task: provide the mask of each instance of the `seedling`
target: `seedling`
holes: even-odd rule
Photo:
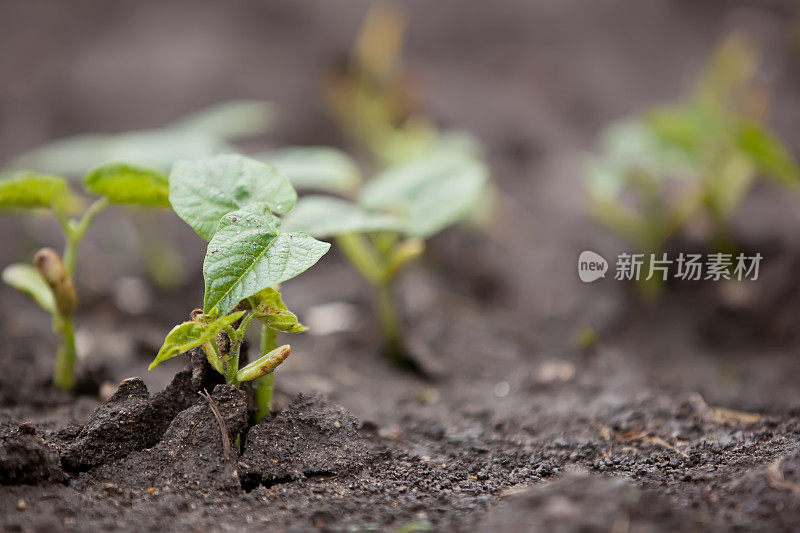
[[[209,243],[203,266],[205,289],[203,308],[193,312],[191,320],[178,325],[170,331],[149,369],[192,348],[201,347],[212,367],[224,376],[226,383],[238,386],[243,382],[256,380],[257,420],[269,413],[273,384],[273,371],[290,353],[290,346],[275,347],[277,332],[299,333],[306,330],[284,304],[276,286],[313,266],[331,247],[302,232],[284,230],[277,215],[288,214],[294,207],[298,197],[288,179],[271,165],[239,155],[231,154],[175,162],[169,180],[169,200],[175,212]],[[239,364],[241,345],[247,330],[255,318],[262,323],[260,357],[240,369]]]
[[[438,151],[386,169],[359,187],[331,187],[332,180],[327,175],[317,189],[333,189],[350,199],[321,195],[311,195],[301,198],[293,212],[284,218],[284,229],[294,231],[304,231],[317,238],[335,237],[340,250],[375,290],[376,307],[390,356],[401,366],[413,366],[404,349],[402,328],[392,288],[394,280],[406,265],[423,253],[426,239],[471,216],[487,202],[488,172],[485,166],[471,154],[450,149]],[[313,188],[312,173],[307,174],[306,184]],[[280,168],[281,162],[279,156],[276,160]],[[295,156],[302,149],[294,149]]]
[[[62,256],[49,247],[41,250],[34,256],[34,266],[26,264],[12,264],[3,269],[2,278],[7,284],[27,294],[52,316],[53,328],[61,337],[56,359],[53,383],[62,390],[70,391],[75,385],[74,370],[76,354],[74,340],[73,315],[78,302],[74,284],[75,267],[80,244],[94,218],[111,204],[153,207],[169,207],[167,177],[156,171],[124,164],[114,163],[97,168],[85,175],[84,186],[87,191],[100,196],[76,218],[71,218],[77,205],[86,202],[71,191],[64,177],[23,171],[8,175],[0,179],[0,210],[23,209],[48,209],[53,213],[63,229],[66,244]]]
[[[733,245],[728,233],[729,222],[757,178],[762,176],[782,185],[795,186],[800,180],[800,169],[779,140],[763,124],[765,96],[756,83],[758,57],[752,46],[742,37],[734,35],[725,40],[712,56],[705,72],[692,92],[676,105],[647,109],[634,117],[614,124],[602,133],[602,154],[592,160],[586,176],[593,216],[645,252],[658,252],[671,237],[699,216],[711,221],[713,249],[730,252]]]

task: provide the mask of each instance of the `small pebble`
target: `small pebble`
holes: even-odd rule
[[[25,500],[23,499],[19,499],[16,506],[18,510],[23,511],[27,509],[27,504]]]

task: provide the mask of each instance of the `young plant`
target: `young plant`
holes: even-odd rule
[[[177,326],[170,332],[149,369],[192,348],[201,347],[212,367],[224,376],[226,383],[238,386],[243,382],[256,380],[257,420],[269,413],[273,382],[272,372],[291,353],[288,345],[275,348],[277,331],[296,333],[306,330],[283,303],[277,286],[310,268],[328,251],[330,245],[317,240],[305,233],[283,229],[278,215],[288,214],[296,204],[297,196],[288,179],[271,165],[239,155],[230,154],[175,162],[169,180],[169,200],[175,212],[209,243],[203,266],[205,289],[203,308],[192,313],[192,319]],[[239,364],[241,345],[247,330],[255,318],[263,324],[260,357],[240,369]]]
[[[404,367],[414,367],[404,348],[402,327],[393,292],[393,283],[402,268],[423,253],[425,241],[441,231],[474,215],[487,200],[489,182],[487,168],[471,154],[454,150],[439,150],[386,169],[358,188],[331,187],[332,181],[328,175],[317,189],[332,189],[348,198],[312,194],[301,198],[293,212],[284,218],[284,228],[288,231],[304,231],[317,238],[335,237],[338,247],[359,272],[374,287],[376,308],[390,355],[395,362]],[[313,186],[310,176],[314,174],[308,171],[307,184]],[[303,149],[293,149],[297,155]],[[276,161],[280,168],[281,163],[279,156]]]
[[[719,251],[730,251],[733,245],[728,234],[729,222],[757,178],[764,177],[782,185],[795,186],[800,180],[800,169],[779,140],[767,130],[763,122],[765,96],[756,83],[757,55],[752,46],[741,37],[734,35],[723,42],[712,56],[705,72],[689,95],[676,105],[648,109],[636,116],[611,125],[601,134],[602,153],[591,161],[586,177],[592,216],[631,242],[642,252],[659,252],[668,240],[698,215],[710,220],[712,229],[712,246]]]
[[[76,356],[74,338],[73,317],[78,301],[74,283],[75,268],[80,244],[94,218],[108,206],[114,204],[153,207],[169,207],[167,177],[156,171],[119,163],[102,166],[90,172],[83,178],[86,191],[100,196],[76,218],[72,218],[76,206],[84,202],[70,190],[65,177],[21,171],[0,178],[0,210],[31,209],[48,209],[53,213],[63,229],[65,241],[63,257],[51,248],[44,248],[35,255],[33,264],[11,264],[2,271],[2,279],[9,285],[27,294],[52,316],[53,330],[62,337],[57,353],[53,383],[62,390],[70,391],[75,385],[74,369]]]

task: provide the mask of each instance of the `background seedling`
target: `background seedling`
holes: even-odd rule
[[[192,319],[173,328],[149,369],[194,347],[202,347],[211,366],[225,377],[226,383],[238,386],[242,382],[256,380],[257,420],[269,413],[273,384],[272,372],[290,353],[290,346],[275,347],[277,331],[297,333],[306,329],[285,306],[277,289],[279,284],[296,276],[315,264],[331,246],[304,233],[284,230],[277,215],[289,213],[295,206],[297,196],[288,179],[271,165],[239,155],[231,154],[179,161],[174,165],[169,182],[169,200],[175,212],[209,243],[203,266],[205,289],[203,309],[193,313]],[[252,363],[239,368],[241,345],[247,329],[255,318],[262,322],[260,356]]]
[[[632,243],[643,253],[659,252],[670,238],[698,217],[710,221],[712,249],[730,253],[734,245],[728,233],[729,222],[757,178],[762,176],[782,185],[795,186],[800,180],[800,169],[779,140],[763,124],[766,96],[757,83],[758,54],[745,38],[735,35],[725,40],[715,51],[694,89],[680,102],[674,105],[650,108],[633,117],[611,125],[601,135],[601,153],[590,161],[586,179],[590,200],[590,212],[596,219]]]
[[[167,177],[157,171],[125,164],[109,164],[89,172],[83,180],[86,191],[101,196],[75,218],[71,218],[85,201],[71,191],[65,177],[21,171],[0,178],[0,210],[21,209],[48,209],[53,213],[63,229],[65,240],[63,256],[49,248],[41,249],[34,258],[34,266],[26,264],[7,265],[2,274],[3,281],[29,295],[52,316],[54,330],[62,337],[57,354],[53,383],[63,390],[70,391],[75,385],[74,370],[76,356],[72,316],[77,306],[77,294],[74,287],[74,278],[79,246],[94,218],[108,206],[113,204],[155,207],[169,207]]]
[[[244,138],[263,134],[271,129],[277,114],[275,106],[270,102],[254,100],[233,100],[220,103],[184,116],[162,127],[110,134],[96,133],[80,135],[60,139],[17,156],[6,164],[7,169],[35,168],[45,172],[78,178],[99,165],[119,161],[130,161],[168,174],[175,160],[237,151],[234,142]],[[184,272],[181,268],[181,257],[173,243],[163,234],[163,221],[151,216],[138,216],[134,213],[133,222],[141,238],[144,265],[151,280],[163,289],[173,289],[183,278]],[[119,217],[118,224],[130,223],[126,217]]]
[[[350,199],[323,195],[312,195],[301,198],[293,212],[283,218],[286,231],[304,231],[318,238],[335,237],[340,250],[375,290],[376,307],[390,356],[401,366],[413,366],[404,349],[402,329],[392,287],[397,274],[411,261],[423,253],[425,240],[445,229],[473,215],[486,202],[489,182],[487,168],[469,153],[443,149],[384,170],[354,191],[351,186],[338,188],[338,192],[350,191]],[[326,177],[318,189],[330,189],[331,181]]]

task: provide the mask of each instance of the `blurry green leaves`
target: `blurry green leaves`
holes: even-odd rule
[[[322,238],[350,233],[357,233],[387,231],[401,231],[403,227],[403,221],[400,217],[386,213],[368,210],[350,201],[334,197],[312,195],[301,198],[292,212],[284,218],[284,229],[288,231],[303,231],[318,238]]]
[[[117,161],[128,161],[167,173],[176,159],[198,157],[234,151],[230,141],[268,131],[274,121],[275,108],[270,102],[245,100],[225,102],[194,113],[170,125],[157,129],[140,130],[114,134],[87,134],[61,139],[18,156],[9,163],[12,168],[36,168],[44,171],[79,177],[95,166]]]
[[[48,313],[54,314],[56,310],[56,305],[54,296],[52,291],[40,274],[36,268],[28,264],[10,264],[2,272],[2,280],[10,286],[28,295]]]
[[[301,146],[288,148],[258,155],[257,158],[273,165],[289,179],[293,186],[299,189],[310,189],[345,194],[355,189],[361,182],[361,174],[354,160],[344,152],[329,147],[313,146]]]
[[[273,166],[241,155],[229,154],[176,162],[169,178],[169,199],[175,212],[202,237],[208,241],[212,238],[222,217],[228,213],[249,204],[265,205],[271,211],[278,214],[288,213],[294,206],[297,196],[289,180]]]
[[[181,323],[173,328],[168,334],[154,361],[149,366],[147,370],[151,370],[161,363],[193,348],[212,342],[216,342],[216,336],[237,321],[245,314],[243,310],[223,316],[217,318],[215,314],[202,314],[195,316],[193,320]]]
[[[169,207],[169,187],[167,177],[160,172],[144,168],[121,163],[113,163],[99,167],[89,172],[84,180],[85,189],[95,194],[106,197],[112,204],[124,204],[141,205],[155,207]]]
[[[427,238],[467,217],[480,202],[488,184],[488,172],[484,165],[470,156],[447,152],[428,155],[390,168],[370,180],[358,195],[358,201],[363,207],[400,215],[404,220],[404,233],[412,237]]]
[[[695,217],[702,216],[710,219],[715,247],[719,249],[731,246],[726,231],[727,224],[758,177],[770,178],[785,185],[796,185],[800,180],[800,167],[782,144],[763,124],[765,96],[755,79],[759,59],[755,49],[738,35],[725,40],[714,53],[693,91],[679,103],[646,110],[636,116],[610,125],[601,133],[600,154],[590,159],[586,174],[591,212],[598,220],[638,246],[643,251],[656,252],[674,234]]]
[[[487,199],[488,172],[485,166],[471,155],[453,150],[448,150],[421,157],[390,167],[367,182],[356,194],[356,202],[333,197],[315,195],[302,198],[294,211],[285,218],[285,228],[289,230],[304,231],[316,237],[336,236],[350,233],[399,232],[411,237],[427,238],[452,225],[469,217]]]
[[[294,333],[306,332],[308,328],[300,324],[296,315],[288,310],[282,299],[281,294],[274,288],[268,287],[249,298],[252,310],[256,317],[265,325],[273,329],[284,332]]]
[[[23,171],[0,177],[0,210],[9,209],[51,208],[60,207],[66,202],[69,196],[69,190],[66,181],[63,177]]]
[[[204,310],[219,307],[221,313],[229,312],[241,301],[268,287],[295,277],[315,264],[328,250],[330,245],[317,240],[304,233],[279,233],[277,219],[256,205],[250,205],[242,209],[229,213],[222,218],[216,233],[210,241],[203,268],[205,288]]]

